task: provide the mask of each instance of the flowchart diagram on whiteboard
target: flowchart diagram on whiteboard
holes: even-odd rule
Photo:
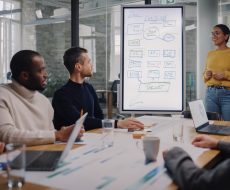
[[[175,112],[183,110],[183,100],[184,96],[183,79],[184,76],[183,71],[183,6],[162,7],[144,6],[124,6],[122,9],[122,41],[121,39],[122,48],[121,52],[122,56],[121,65],[121,94],[120,111],[123,112]]]

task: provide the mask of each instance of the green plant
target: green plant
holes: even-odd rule
[[[48,76],[47,85],[45,89],[42,93],[46,96],[49,97],[53,97],[54,92],[59,88],[66,83],[67,79],[67,76],[63,73],[49,73]]]

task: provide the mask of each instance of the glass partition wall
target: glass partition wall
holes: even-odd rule
[[[7,82],[9,78],[10,78],[8,73],[9,71],[9,63],[13,52],[15,52],[21,49],[21,2],[14,0],[10,1],[3,0],[5,1],[0,1],[0,83],[2,83]]]
[[[48,84],[44,94],[48,97],[52,97],[54,91],[68,80],[68,73],[63,65],[62,57],[65,50],[71,46],[71,0],[0,0],[0,83],[4,83],[9,81],[9,63],[11,58],[14,53],[22,49],[31,49],[39,52],[44,56],[49,75]],[[94,66],[94,76],[88,80],[95,88],[97,92],[106,117],[107,115],[115,117],[116,110],[117,84],[119,84],[120,60],[120,23],[121,19],[120,8],[121,5],[142,4],[146,1],[134,0],[79,0],[79,45],[88,50]],[[152,5],[175,4],[179,3],[185,5],[185,42],[186,94],[186,102],[196,99],[196,77],[197,33],[197,0],[151,0]],[[229,17],[230,13],[229,8],[230,0],[219,0],[219,21],[229,25]]]
[[[120,40],[121,18],[121,5],[134,5],[139,4],[143,5],[146,1],[121,1],[105,0],[103,1],[84,1],[80,2],[80,45],[90,50],[91,55],[94,65],[95,72],[90,81],[95,87],[99,97],[99,100],[104,109],[108,108],[109,117],[114,116],[118,113],[117,104],[118,91],[117,84],[119,84],[120,62]],[[196,56],[196,24],[197,20],[196,13],[197,4],[196,1],[187,1],[183,3],[185,7],[185,47],[186,79],[186,102],[196,98],[196,59],[194,59]],[[175,5],[178,1],[161,1],[157,0],[150,3],[153,5],[161,5],[169,3]],[[181,0],[177,3],[181,4]]]
[[[0,82],[3,83],[9,79],[9,66],[10,60],[13,54],[22,49],[27,49],[36,50],[44,56],[49,76],[47,88],[44,92],[47,97],[52,97],[54,90],[64,83],[68,78],[68,74],[62,63],[62,57],[66,48],[70,47],[71,39],[70,0],[64,0],[60,1],[50,0],[45,1],[41,0],[0,0],[0,38],[1,42],[0,47],[0,58],[1,62],[0,67]]]
[[[33,49],[37,51],[43,55],[46,63],[46,67],[48,72],[48,81],[47,86],[43,93],[48,97],[52,97],[55,90],[65,83],[68,79],[68,73],[63,64],[62,58],[65,50],[71,46],[71,23],[70,0],[57,1],[53,0],[46,0],[48,1],[38,0],[33,1],[29,0],[22,0],[22,24],[23,28],[22,43],[22,49]]]

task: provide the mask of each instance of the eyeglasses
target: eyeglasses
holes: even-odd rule
[[[211,35],[213,36],[217,36],[222,35],[220,34],[227,35],[222,32],[219,32],[215,31],[217,32],[212,32]]]
[[[223,33],[218,32],[211,32],[211,35],[213,36],[217,36]]]

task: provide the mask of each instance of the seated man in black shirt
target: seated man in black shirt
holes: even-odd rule
[[[89,130],[102,127],[102,119],[104,118],[102,110],[99,104],[98,98],[94,89],[93,86],[86,82],[85,81],[85,77],[91,77],[93,73],[92,64],[86,49],[78,47],[73,47],[66,51],[63,57],[65,66],[70,74],[70,78],[68,82],[54,93],[52,104],[54,109],[54,125],[57,130],[59,130],[61,126],[66,125],[73,124],[83,113],[88,112],[88,115],[86,119],[84,124],[85,130]],[[136,129],[143,129],[144,125],[140,122],[133,118],[126,118],[128,119],[115,121],[115,127]]]
[[[180,189],[185,190],[215,190],[219,189],[224,190],[230,190],[230,179],[229,181],[230,173],[230,142],[226,142],[215,139],[210,137],[206,135],[199,135],[191,142],[194,146],[206,148],[216,149],[220,150],[222,154],[226,155],[226,159],[220,163],[214,168],[209,170],[198,168],[194,163],[189,155],[185,151],[178,147],[172,149],[163,153],[163,156],[165,160],[165,165],[170,175],[175,182],[179,187]]]

